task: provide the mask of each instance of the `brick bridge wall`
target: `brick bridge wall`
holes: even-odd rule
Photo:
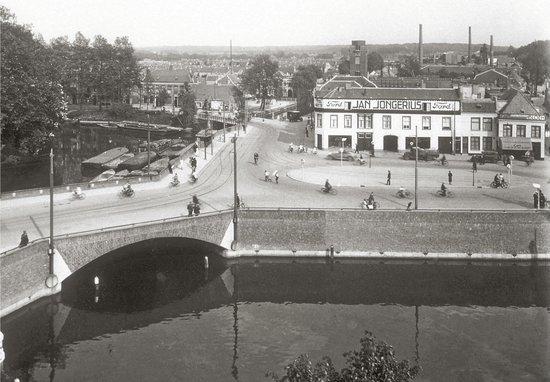
[[[355,210],[271,210],[242,210],[239,228],[239,250],[253,250],[256,244],[259,249],[272,250],[323,251],[332,244],[337,251],[458,253],[497,254],[530,254],[536,236],[537,253],[550,253],[550,216],[548,212],[519,211],[515,212],[490,211],[399,211],[379,210],[375,211]]]

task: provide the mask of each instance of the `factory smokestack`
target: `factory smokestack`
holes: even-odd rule
[[[230,73],[232,73],[232,40],[230,40]]]
[[[419,53],[418,51],[419,57],[419,65],[422,66],[423,64],[423,45],[422,28],[422,24],[419,24]]]
[[[493,35],[490,35],[490,66],[493,67]]]
[[[471,26],[469,26],[468,29],[468,58],[467,62],[470,63],[471,61]]]

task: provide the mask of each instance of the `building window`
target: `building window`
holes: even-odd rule
[[[484,117],[483,120],[483,131],[492,131],[492,118],[488,118]]]
[[[391,116],[387,115],[383,115],[382,118],[382,128],[385,129],[391,129]]]
[[[368,129],[372,129],[373,127],[372,118],[373,118],[372,114],[367,114],[366,117],[366,128]]]
[[[526,126],[524,125],[517,125],[516,130],[516,137],[526,137]]]
[[[402,129],[410,130],[411,128],[411,117],[409,116],[403,116],[402,119]]]
[[[357,56],[355,58],[355,65],[360,65],[360,58],[361,57]]]
[[[442,130],[451,130],[451,117],[442,117]]]
[[[534,138],[541,138],[541,126],[531,126],[531,137]]]
[[[317,126],[318,128],[322,128],[322,114],[318,113],[317,116]]]
[[[472,117],[471,120],[471,131],[479,131],[480,129],[480,118],[478,117]]]
[[[483,150],[486,151],[492,151],[493,147],[492,142],[492,137],[483,137]]]
[[[336,115],[330,115],[330,128],[337,128],[338,126],[338,116]]]
[[[423,116],[422,119],[422,129],[425,130],[430,130],[431,128],[431,117],[429,116]]]
[[[344,127],[347,128],[351,128],[352,126],[352,116],[350,115],[344,115]]]
[[[502,135],[504,137],[512,137],[512,125],[508,124],[504,124],[503,126],[503,130]]]
[[[479,151],[480,149],[480,137],[470,137],[470,150],[475,151]]]
[[[365,129],[366,127],[366,115],[364,114],[358,114],[357,123],[357,128],[360,129]]]

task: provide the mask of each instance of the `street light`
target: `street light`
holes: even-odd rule
[[[341,155],[340,156],[341,158],[340,163],[342,167],[343,165],[343,156],[344,146],[344,142],[348,139],[346,138],[341,138],[341,147],[340,151]]]
[[[48,255],[49,257],[49,274],[52,275],[54,274],[54,266],[53,262],[54,248],[54,227],[53,216],[54,194],[54,163],[53,144],[54,134],[50,132],[49,137],[51,138],[50,161],[50,172],[49,176],[50,186],[50,204],[49,208],[50,216],[50,235]]]
[[[509,162],[507,166],[507,167],[509,171],[509,186],[511,186],[512,172],[512,161],[515,159],[513,155],[510,155],[509,158]]]
[[[236,148],[237,136],[235,135],[230,139],[233,144],[234,166],[234,196],[233,219],[233,238],[232,249],[236,251],[236,246],[238,238],[238,232],[237,228],[238,222],[238,217],[237,213],[238,205],[237,180],[237,155]]]
[[[226,130],[225,113],[225,106],[222,101],[222,110],[223,128],[223,141],[225,144],[226,140]]]
[[[418,128],[416,124],[415,127],[415,178],[414,205],[414,209],[417,210],[418,208],[418,153],[419,149],[418,144]]]
[[[147,169],[148,169],[149,180],[151,180],[150,160],[150,114],[147,114],[148,123],[147,124],[147,153],[148,165]]]

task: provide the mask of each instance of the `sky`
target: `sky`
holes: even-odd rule
[[[472,43],[488,43],[490,34],[494,34],[494,44],[498,46],[522,46],[535,40],[550,39],[550,6],[548,0],[393,0],[389,1],[351,0],[230,0],[158,0],[154,1],[132,0],[0,0],[0,4],[14,12],[18,22],[31,25],[34,32],[42,35],[46,41],[65,35],[72,39],[78,30],[89,38],[99,34],[112,41],[119,36],[128,36],[135,47],[192,45],[199,46],[208,45],[213,46],[228,45],[231,38],[234,46],[342,45],[348,45],[351,40],[366,40],[367,44],[406,43],[418,42],[418,24],[423,24],[423,42],[467,42],[468,25],[472,27]]]

